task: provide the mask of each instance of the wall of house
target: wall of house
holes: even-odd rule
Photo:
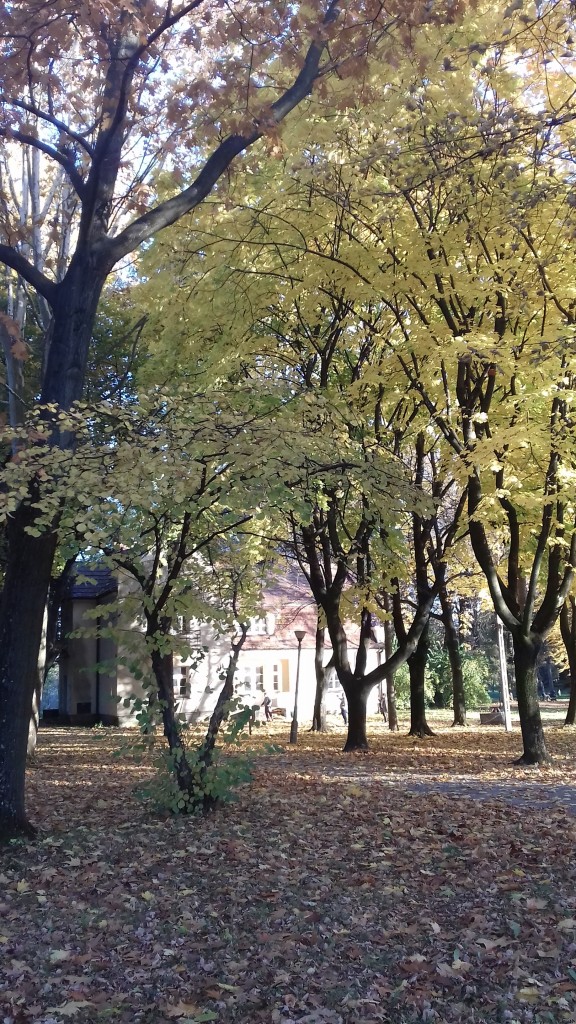
[[[140,622],[129,618],[129,610],[124,621],[113,594],[98,600],[83,599],[67,602],[63,610],[64,634],[83,629],[85,635],[69,638],[61,662],[60,712],[68,721],[80,724],[94,721],[97,714],[106,724],[137,725],[133,706],[124,707],[126,698],[146,696],[137,670],[146,675],[151,671]],[[273,615],[266,618],[266,631],[260,638],[259,631],[250,637],[250,645],[241,652],[236,677],[236,692],[246,703],[261,706],[266,693],[270,696],[273,707],[283,712],[287,720],[291,718],[294,702],[298,655],[297,648],[288,646],[286,634],[275,637]],[[195,640],[199,653],[185,660],[174,658],[174,687],[177,709],[190,722],[204,721],[211,715],[221,688],[230,653],[229,638],[217,636],[209,626],[204,624]],[[311,630],[301,652],[298,719],[302,722],[312,719],[316,684],[315,679],[313,636]],[[96,615],[106,616],[113,607],[119,635],[123,640],[119,645],[110,637],[95,638]],[[342,691],[334,676],[328,685],[326,700],[328,713],[339,716]],[[377,713],[378,690],[376,686],[370,695],[368,712]],[[128,593],[134,586],[134,580],[119,580],[121,592]],[[377,664],[377,653],[375,649],[369,653],[368,671]],[[98,663],[109,662],[109,668],[96,668]]]
[[[242,652],[239,662],[236,684],[237,692],[261,704],[265,693],[270,696],[273,708],[284,710],[288,719],[293,713],[298,659],[297,650],[278,649],[261,651],[253,650]],[[298,720],[312,719],[316,687],[314,648],[303,648],[301,653],[298,701]],[[342,690],[334,674],[329,682],[326,694],[326,705],[328,713],[339,715]],[[371,693],[368,704],[368,714],[376,714],[378,709],[378,686]],[[377,666],[377,651],[369,652],[367,671]],[[263,690],[255,689],[254,680],[263,680]],[[252,683],[249,689],[244,683],[244,678]]]
[[[278,649],[261,651],[252,650],[241,653],[235,683],[236,692],[246,703],[261,706],[266,693],[271,697],[272,707],[283,711],[287,720],[291,718],[294,704],[297,664],[297,650]],[[175,658],[174,673],[174,687],[177,710],[191,723],[206,721],[211,716],[223,683],[223,677],[228,661],[230,648],[227,639],[212,637],[205,655],[192,667],[190,659],[181,663]],[[312,718],[316,684],[315,680],[314,649],[302,649],[299,688],[298,717],[301,722]],[[122,706],[123,698],[133,693],[142,694],[141,685],[121,663],[118,669],[117,692],[121,700],[117,705],[118,723],[128,726],[137,724],[131,710]],[[342,689],[334,676],[329,683],[326,696],[327,713],[339,716]],[[378,709],[378,687],[374,687],[369,699],[368,714],[376,714]],[[370,652],[368,670],[377,665],[376,652]]]
[[[97,599],[85,599],[67,603],[63,609],[63,633],[65,640],[60,662],[59,716],[73,724],[88,724],[98,718],[112,722],[116,713],[116,703],[111,701],[116,683],[115,654],[115,642],[110,638],[96,636],[99,625],[103,624],[115,608],[115,595],[108,595]],[[80,636],[70,635],[80,631]]]

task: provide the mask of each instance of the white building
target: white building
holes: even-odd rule
[[[124,665],[124,660],[112,637],[97,637],[94,624],[113,614],[117,604],[118,582],[107,569],[82,569],[86,582],[73,582],[62,608],[63,637],[60,664],[60,692],[59,719],[72,724],[88,724],[99,721],[109,724],[136,724],[132,709],[123,705],[126,697],[142,695],[141,684]],[[249,704],[261,705],[266,694],[270,697],[272,709],[289,719],[293,711],[298,662],[298,643],[294,631],[305,631],[301,644],[298,719],[303,723],[312,718],[316,685],[314,664],[317,620],[316,607],[305,579],[299,570],[290,570],[267,587],[264,593],[262,617],[253,619],[239,659],[235,687],[237,694]],[[197,621],[180,619],[179,631],[193,653],[192,657],[174,660],[174,689],[178,710],[192,722],[207,718],[214,707],[230,654],[230,639],[216,634],[211,626]],[[329,676],[326,701],[328,713],[338,714],[342,690],[333,671]],[[352,626],[349,631],[352,661],[358,630]],[[376,687],[370,696],[369,711],[376,713],[378,694]],[[370,652],[368,670],[377,664],[378,652],[376,647]],[[324,662],[329,661],[331,650],[327,640]],[[130,632],[139,635],[138,627],[133,625]]]

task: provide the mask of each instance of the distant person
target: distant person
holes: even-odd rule
[[[537,670],[538,692],[540,699],[550,699],[550,689],[553,688],[551,667],[548,658],[546,658],[540,665]]]
[[[344,693],[341,698],[340,705],[340,711],[345,725],[348,721],[348,715],[347,702]]]
[[[548,660],[550,671],[550,682],[549,691],[551,701],[555,701],[560,697],[559,682],[559,673],[557,667],[551,658],[548,658]]]
[[[384,693],[381,693],[379,698],[378,705],[378,709],[384,720],[386,723],[388,716],[387,700]]]
[[[262,705],[264,709],[266,721],[272,721],[271,699],[268,694],[266,694]]]

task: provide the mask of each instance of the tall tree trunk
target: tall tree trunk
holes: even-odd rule
[[[411,718],[409,734],[421,737],[434,735],[426,720],[425,691],[425,673],[429,648],[429,624],[425,628],[421,635],[416,649],[408,660],[410,680],[410,708]]]
[[[43,618],[42,635],[38,661],[36,685],[34,689],[29,727],[27,750],[27,758],[29,759],[33,757],[36,750],[40,718],[42,697],[46,675],[47,643],[47,624],[48,616],[46,607]]]
[[[312,723],[310,731],[323,733],[327,732],[325,697],[326,685],[328,672],[332,665],[332,658],[326,667],[324,663],[325,649],[325,627],[317,626],[315,649],[315,667],[316,687]]]
[[[371,688],[356,684],[354,681],[351,685],[346,687],[346,696],[348,708],[348,731],[344,751],[368,750],[368,741],[366,731],[367,709],[367,701]]]
[[[570,677],[570,691],[568,707],[564,725],[571,726],[576,725],[576,599],[571,595],[564,604],[560,614],[560,629],[568,660]]]
[[[515,763],[530,765],[549,762],[550,758],[546,746],[538,699],[536,664],[541,642],[527,639],[516,631],[513,635],[516,690],[523,743],[523,755]]]
[[[452,678],[453,696],[453,726],[466,726],[466,710],[464,690],[461,651],[458,634],[454,621],[453,607],[446,588],[443,584],[439,593],[442,611],[442,619],[445,635],[445,644],[448,654]]]
[[[564,725],[568,726],[572,726],[576,724],[576,659],[574,659],[574,665],[570,667],[570,688],[569,701],[566,715]]]
[[[26,526],[34,524],[35,514],[27,505],[21,505],[7,525],[9,553],[0,603],[0,838],[5,839],[19,834],[30,835],[34,830],[27,821],[25,811],[25,771],[33,692],[38,683],[38,655],[51,570],[56,544],[56,535],[48,532],[36,538],[26,533]]]
[[[31,828],[25,817],[25,769],[30,717],[34,690],[37,684],[38,662],[44,614],[56,545],[56,526],[35,538],[25,531],[34,526],[38,515],[29,505],[41,496],[37,483],[32,482],[29,497],[11,517],[8,528],[5,576],[0,605],[0,834],[30,834]],[[88,350],[98,303],[106,274],[88,257],[73,263],[64,282],[60,284],[51,333],[50,348],[41,399],[42,405],[65,409],[81,398]],[[59,433],[57,421],[53,420],[54,443],[70,447],[74,438]]]
[[[27,761],[33,759],[37,748],[39,724],[40,720],[42,695],[43,690],[41,674],[42,670],[40,665],[38,671],[38,680],[33,695],[31,714],[30,714],[27,748]]]
[[[394,672],[388,672],[385,678],[388,713],[388,722],[389,730],[394,732],[399,730],[395,691]],[[392,620],[387,618],[384,622],[384,636],[385,660],[389,661],[392,656],[394,648],[394,630]],[[392,605],[390,595],[385,592],[384,599],[384,609],[390,616],[392,612]]]

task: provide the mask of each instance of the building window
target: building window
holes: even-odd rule
[[[249,627],[248,631],[248,635],[252,636],[257,635],[267,635],[266,618],[251,618]]]
[[[238,689],[246,691],[250,693],[263,689],[264,671],[264,666],[254,666],[248,665],[243,668],[239,678]]]
[[[278,664],[274,664],[272,670],[272,687],[274,692],[280,692],[280,668]]]
[[[189,689],[189,680],[188,669],[185,667],[181,667],[180,670],[179,675],[174,678],[174,689],[177,696],[188,698],[190,694]]]
[[[271,636],[275,634],[276,616],[272,613],[267,613],[265,619],[266,631],[267,635]]]
[[[196,619],[190,619],[180,615],[177,618],[177,630],[178,634],[186,638],[192,647],[200,647],[202,639],[201,627]]]
[[[336,672],[333,668],[328,674],[327,678],[326,685],[327,690],[339,690],[340,686],[339,680]]]

